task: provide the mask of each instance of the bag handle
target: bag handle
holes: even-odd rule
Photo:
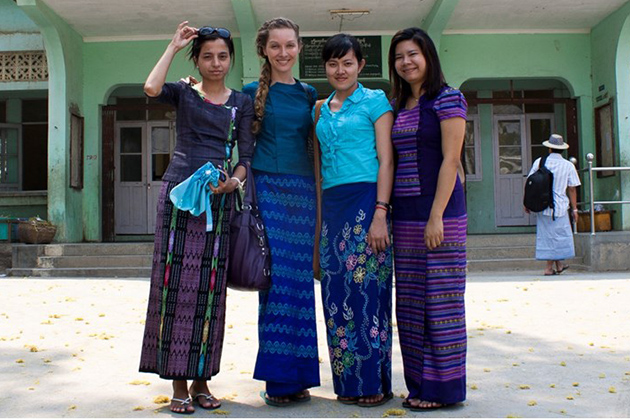
[[[246,184],[245,193],[243,201],[243,208],[246,208],[248,206],[251,208],[257,207],[256,194],[256,190],[254,178],[253,173],[251,169],[251,165],[249,162],[244,164],[246,171]]]
[[[316,132],[316,128],[319,118],[320,118],[321,108],[325,100],[317,100],[315,107],[315,117],[313,127],[314,170],[316,194],[316,223],[314,239],[313,258],[313,264],[314,276],[317,280],[321,278],[319,263],[319,249],[320,237],[319,233],[321,229],[322,221],[322,187],[321,164],[321,152],[318,139]]]

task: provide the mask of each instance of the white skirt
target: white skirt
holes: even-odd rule
[[[567,259],[575,257],[574,239],[569,217],[567,214],[554,220],[550,217],[538,212],[537,217],[536,260],[554,261]]]

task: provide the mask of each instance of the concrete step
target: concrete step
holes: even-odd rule
[[[7,270],[7,274],[12,277],[29,277],[52,278],[64,277],[77,278],[107,277],[114,278],[118,277],[125,278],[144,278],[149,279],[151,274],[151,268],[141,267],[126,267],[122,268],[116,267],[94,267],[92,268],[13,268]]]
[[[152,264],[152,254],[146,254],[142,255],[105,255],[97,256],[89,255],[83,256],[79,255],[73,256],[41,256],[37,258],[37,268],[87,268],[110,267],[124,268],[131,267],[141,267],[150,268]]]
[[[467,262],[468,272],[474,272],[497,271],[515,271],[544,270],[545,266],[545,262],[536,260],[535,258],[504,258],[500,259],[481,259],[473,260],[469,259]],[[573,269],[580,270],[586,270],[589,268],[584,265],[583,256],[563,261]]]
[[[486,260],[501,259],[533,259],[535,256],[535,246],[511,246],[507,247],[467,247],[467,258],[471,260],[488,259]]]
[[[154,246],[152,242],[131,242],[129,243],[94,243],[62,244],[52,244],[44,246],[44,254],[48,256],[97,256],[128,255],[152,255]]]
[[[500,247],[523,246],[535,246],[536,238],[536,234],[498,234],[494,235],[467,235],[467,248],[486,247]]]

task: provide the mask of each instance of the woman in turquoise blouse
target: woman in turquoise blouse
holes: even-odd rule
[[[336,91],[323,103],[316,129],[321,149],[322,185],[322,222],[320,247],[321,287],[334,389],[341,403],[370,407],[383,404],[391,399],[392,304],[392,260],[388,221],[389,201],[393,178],[393,152],[390,138],[393,119],[392,110],[383,91],[366,89],[358,81],[358,75],[365,64],[359,44],[352,35],[338,34],[327,40],[322,53],[328,81]]]
[[[272,288],[259,294],[259,345],[254,378],[266,381],[266,391],[260,394],[268,405],[283,406],[310,400],[308,388],[320,385],[316,332],[313,272],[313,242],[315,226],[315,190],[312,164],[307,155],[307,139],[312,126],[311,109],[318,95],[313,88],[294,79],[292,73],[301,45],[298,26],[288,19],[278,18],[265,22],[259,30],[256,41],[258,54],[264,60],[259,81],[246,85],[242,91],[254,98],[256,118],[253,129],[257,136],[252,166],[256,184],[258,204],[264,220],[272,258]]]

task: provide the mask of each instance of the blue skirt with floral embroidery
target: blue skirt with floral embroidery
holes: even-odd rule
[[[391,393],[392,309],[392,258],[391,247],[376,255],[368,245],[366,237],[374,214],[377,187],[375,183],[353,183],[327,189],[323,191],[321,240],[320,245],[321,287],[330,359],[333,375],[334,392],[339,396],[352,397]]]

